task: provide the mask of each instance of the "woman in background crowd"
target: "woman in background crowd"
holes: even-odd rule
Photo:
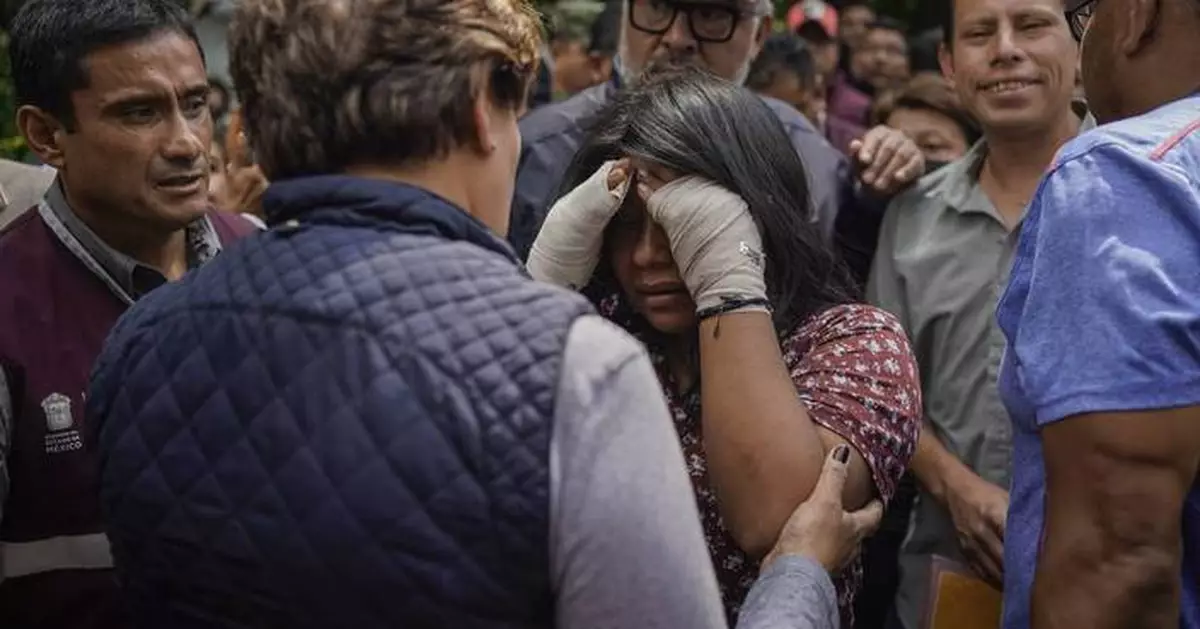
[[[220,210],[241,214],[261,228],[266,228],[263,222],[262,197],[269,183],[259,167],[254,162],[243,131],[240,110],[231,114],[227,130],[223,133],[215,133],[210,156],[209,198],[212,205]]]
[[[884,94],[876,100],[872,112],[872,124],[882,124],[902,131],[914,141],[924,154],[929,172],[961,157],[982,136],[978,124],[962,106],[949,81],[939,74],[921,73],[914,77],[902,89]]]
[[[745,82],[746,87],[763,95],[783,101],[801,112],[818,131],[826,132],[827,93],[824,76],[818,72],[814,59],[807,43],[800,37],[787,33],[778,33],[767,38],[760,53],[755,57]],[[850,139],[859,139],[862,133],[858,133],[841,143],[829,139],[835,146],[848,145]]]
[[[681,440],[728,614],[736,615],[766,553],[790,512],[812,492],[825,453],[840,444],[853,446],[845,498],[850,509],[891,496],[913,450],[922,408],[916,367],[904,333],[891,314],[855,302],[855,289],[846,271],[822,242],[811,221],[805,169],[767,106],[751,92],[696,69],[686,68],[646,77],[640,85],[621,94],[600,117],[567,178],[569,193],[554,206],[532,250],[528,267],[536,278],[583,290],[604,314],[648,346]],[[862,568],[855,562],[838,579],[843,626],[851,627],[851,606]]]
[[[225,124],[226,118],[230,113],[233,105],[230,89],[224,81],[215,77],[209,77],[209,85],[208,104],[212,118],[215,124]]]

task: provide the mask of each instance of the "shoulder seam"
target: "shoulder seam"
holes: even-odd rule
[[[1161,161],[1165,156],[1179,145],[1185,139],[1192,134],[1200,130],[1200,118],[1196,118],[1173,135],[1153,150],[1149,156],[1152,161]]]
[[[1077,150],[1062,152],[1047,171],[1042,180],[1043,184],[1049,177],[1068,165],[1079,161],[1085,157],[1104,151],[1114,149],[1118,152],[1132,157],[1137,155],[1115,139],[1103,135],[1103,138]]]

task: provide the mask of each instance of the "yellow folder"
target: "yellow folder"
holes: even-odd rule
[[[1001,623],[1002,593],[988,583],[978,578],[969,567],[941,557],[935,557],[932,564],[930,596],[924,625],[924,629],[997,629]]]

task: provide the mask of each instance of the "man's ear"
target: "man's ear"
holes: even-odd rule
[[[596,53],[589,53],[588,61],[591,78],[594,85],[604,83],[611,79],[613,68],[613,59],[611,55]]]
[[[943,42],[938,45],[938,60],[941,71],[944,77],[953,84],[955,80],[955,75],[952,50]]]
[[[1117,30],[1116,45],[1117,49],[1125,56],[1132,57],[1143,51],[1152,40],[1162,18],[1161,0],[1133,0],[1129,2],[1121,3],[1111,9],[1118,12],[1121,19],[1116,19],[1113,28]]]
[[[752,58],[756,57],[761,50],[766,41],[773,32],[774,20],[772,14],[761,17],[759,26],[755,36]]]
[[[473,112],[475,127],[474,148],[479,155],[484,156],[489,155],[496,150],[496,142],[492,139],[495,122],[493,118],[493,108],[487,90],[483,89],[474,97]]]
[[[65,127],[56,117],[42,109],[31,105],[23,105],[16,111],[16,122],[28,148],[37,156],[42,163],[61,170],[65,161],[61,143],[62,136],[67,132]]]

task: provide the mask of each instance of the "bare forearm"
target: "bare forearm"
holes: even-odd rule
[[[937,500],[944,503],[948,485],[953,482],[955,475],[965,473],[975,474],[972,470],[963,463],[941,443],[934,428],[927,422],[923,422],[917,445],[910,466],[921,485]]]
[[[723,514],[732,534],[746,552],[759,557],[766,553],[795,507],[806,499],[817,482],[826,452],[818,431],[801,402],[785,366],[770,317],[765,312],[724,315],[702,323],[700,333],[704,443],[711,478],[720,499]]]
[[[1043,544],[1032,595],[1032,629],[1073,629],[1080,626],[1095,629],[1176,629],[1179,625],[1179,554],[1152,548],[1105,548],[1103,544],[1092,544],[1077,531],[1073,534],[1047,536]]]

